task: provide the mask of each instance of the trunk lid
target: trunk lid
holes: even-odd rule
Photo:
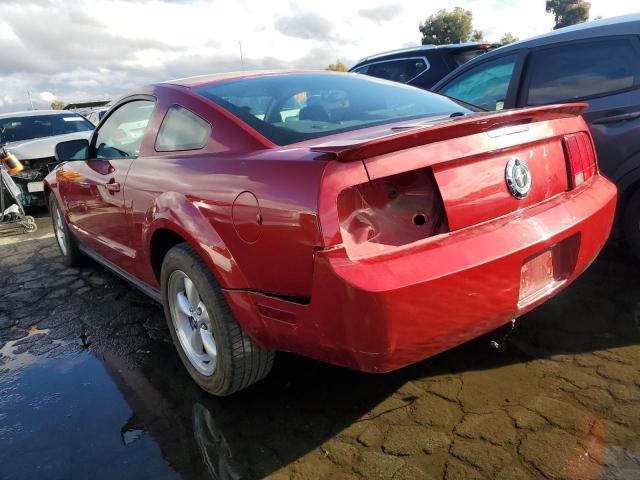
[[[539,107],[496,113],[481,113],[434,124],[406,126],[367,137],[338,139],[311,148],[315,151],[333,154],[340,162],[362,161],[371,181],[411,171],[422,171],[428,167],[432,172],[441,195],[450,231],[487,221],[540,203],[568,190],[570,186],[563,141],[564,135],[588,130],[580,115],[587,104],[571,104],[566,105]],[[519,177],[515,187],[508,187],[508,173]],[[528,170],[530,185],[525,181]]]

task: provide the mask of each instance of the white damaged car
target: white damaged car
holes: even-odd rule
[[[42,179],[59,163],[54,158],[55,147],[58,143],[68,140],[89,138],[95,127],[92,123],[80,115],[64,110],[41,110],[0,114],[0,157],[11,154],[17,158],[25,166],[22,171],[13,175],[13,179],[21,190],[21,201],[25,207],[44,206],[45,202]]]

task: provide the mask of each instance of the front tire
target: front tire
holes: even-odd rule
[[[59,250],[63,259],[63,262],[66,266],[73,267],[81,265],[83,260],[83,256],[70,232],[63,213],[60,209],[57,201],[52,193],[50,196],[50,211],[54,232]]]
[[[172,248],[165,256],[161,271],[161,283],[162,299],[166,320],[175,346],[183,363],[191,376],[202,389],[216,396],[230,395],[264,378],[272,369],[275,353],[256,344],[235,320],[217,281],[200,256],[188,244],[181,244]]]

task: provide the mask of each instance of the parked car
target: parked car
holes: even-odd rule
[[[581,116],[584,104],[534,108],[502,113],[479,112],[432,92],[366,76],[332,72],[231,74],[194,77],[139,89],[115,104],[90,138],[58,143],[57,158],[63,161],[45,180],[57,242],[66,265],[76,265],[85,254],[105,265],[162,304],[178,353],[195,382],[215,395],[227,395],[262,379],[272,367],[275,350],[284,350],[368,372],[387,372],[439,353],[513,320],[567,286],[591,263],[609,236],[616,200],[615,187],[598,173],[591,137]]]
[[[374,55],[361,59],[348,71],[409,84],[422,88],[429,89],[443,77],[464,63],[493,49],[496,45],[485,43],[469,42],[465,43],[442,45],[425,45],[395,50]]]
[[[56,110],[49,111],[41,110],[0,114],[0,156],[12,154],[26,167],[20,172],[13,175],[14,181],[21,191],[21,201],[25,207],[42,206],[46,205],[43,189],[43,180],[57,162],[54,157],[55,146],[62,141],[74,139],[87,139],[95,127],[79,114],[66,111]]]
[[[109,109],[107,106],[102,108],[94,109],[82,115],[93,124],[97,126],[104,116]]]
[[[64,109],[82,115],[95,125],[97,125],[104,115],[108,110],[112,100],[98,100],[96,101],[89,101],[70,103],[65,106]]]
[[[584,101],[590,104],[584,115],[594,138],[602,172],[618,185],[619,197],[615,236],[624,239],[632,252],[640,259],[640,13],[591,22],[557,30],[541,36],[502,47],[466,64],[443,79],[434,87],[434,91],[494,110],[543,105],[572,101]]]

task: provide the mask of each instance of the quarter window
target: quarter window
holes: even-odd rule
[[[512,54],[495,60],[486,62],[465,72],[446,85],[440,92],[446,95],[489,110],[503,110],[507,95],[509,86],[513,73],[517,56]]]
[[[136,100],[123,104],[106,119],[97,132],[95,145],[97,158],[111,158],[138,157],[141,143],[154,107],[154,102],[149,100]]]
[[[171,151],[194,150],[203,148],[207,141],[211,133],[211,128],[208,123],[187,109],[178,105],[174,105],[169,110],[164,119],[157,137],[155,147],[156,151]]]
[[[640,86],[640,59],[630,41],[618,39],[588,43],[580,43],[541,50],[533,53],[531,59],[528,105],[540,105],[604,94]]]

